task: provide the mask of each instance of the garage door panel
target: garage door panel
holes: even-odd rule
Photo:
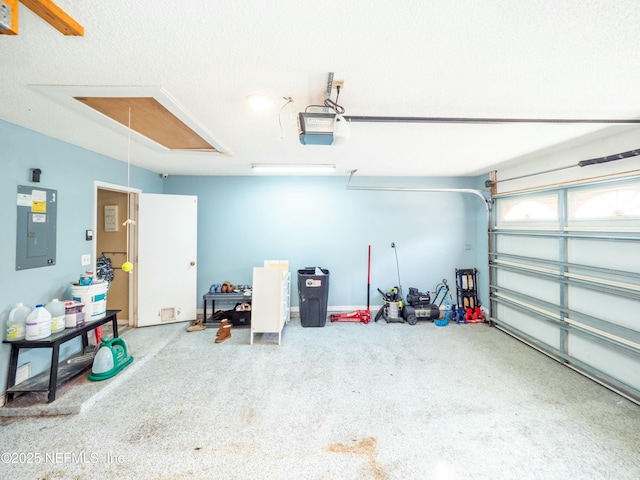
[[[634,272],[634,265],[636,272],[640,264],[640,243],[626,242],[608,242],[600,240],[574,239],[568,239],[568,263],[599,267],[604,269]]]
[[[574,286],[570,286],[568,292],[568,308],[573,311],[585,314],[616,325],[622,326],[635,331],[640,332],[640,301],[620,296]]]
[[[630,177],[541,187],[538,191],[515,192],[497,195],[491,220],[490,243],[490,315],[495,324],[614,390],[640,403],[640,175]]]
[[[636,390],[640,390],[640,357],[628,353],[628,352],[581,334],[570,333],[568,337],[568,352],[570,356],[623,383]]]
[[[506,254],[522,256],[533,256],[540,259],[547,260],[553,260],[557,261],[559,259],[558,246],[558,240],[541,237],[527,237],[519,235],[500,235],[497,240],[497,251]]]
[[[497,278],[497,283],[498,287],[504,287],[512,291],[518,292],[528,296],[532,296],[543,301],[550,303],[558,304],[559,300],[559,293],[556,282],[542,278],[538,278],[528,275],[510,271],[498,271]]]
[[[564,275],[568,278],[577,280],[583,283],[586,282],[594,289],[606,290],[611,288],[620,289],[620,294],[631,294],[640,296],[640,274],[615,270],[599,270],[594,272],[594,270],[586,267],[575,266],[571,266]]]
[[[549,322],[532,316],[527,315],[506,305],[498,305],[498,318],[504,319],[501,322],[524,333],[555,349],[559,349],[560,343],[560,335],[557,327]]]

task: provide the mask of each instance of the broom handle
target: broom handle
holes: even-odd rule
[[[368,278],[367,283],[368,281],[367,292],[367,310],[371,309],[370,308],[370,287],[371,283],[370,278],[370,273],[371,253],[371,245],[369,245],[368,248]]]

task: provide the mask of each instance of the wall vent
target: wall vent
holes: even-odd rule
[[[171,322],[176,320],[177,318],[177,312],[176,308],[172,307],[168,307],[170,308],[163,308],[162,307],[160,317],[161,315],[161,322]]]

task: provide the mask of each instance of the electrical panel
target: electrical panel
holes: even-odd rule
[[[55,265],[56,261],[57,211],[57,191],[28,186],[18,186],[17,201],[16,270],[20,270]]]

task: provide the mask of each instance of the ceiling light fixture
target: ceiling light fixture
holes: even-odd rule
[[[246,100],[250,107],[255,110],[267,110],[273,106],[273,101],[270,97],[263,95],[253,94],[246,97]]]
[[[332,164],[259,164],[253,164],[252,168],[254,172],[283,173],[299,173],[303,174],[310,173],[334,173],[336,166]]]

